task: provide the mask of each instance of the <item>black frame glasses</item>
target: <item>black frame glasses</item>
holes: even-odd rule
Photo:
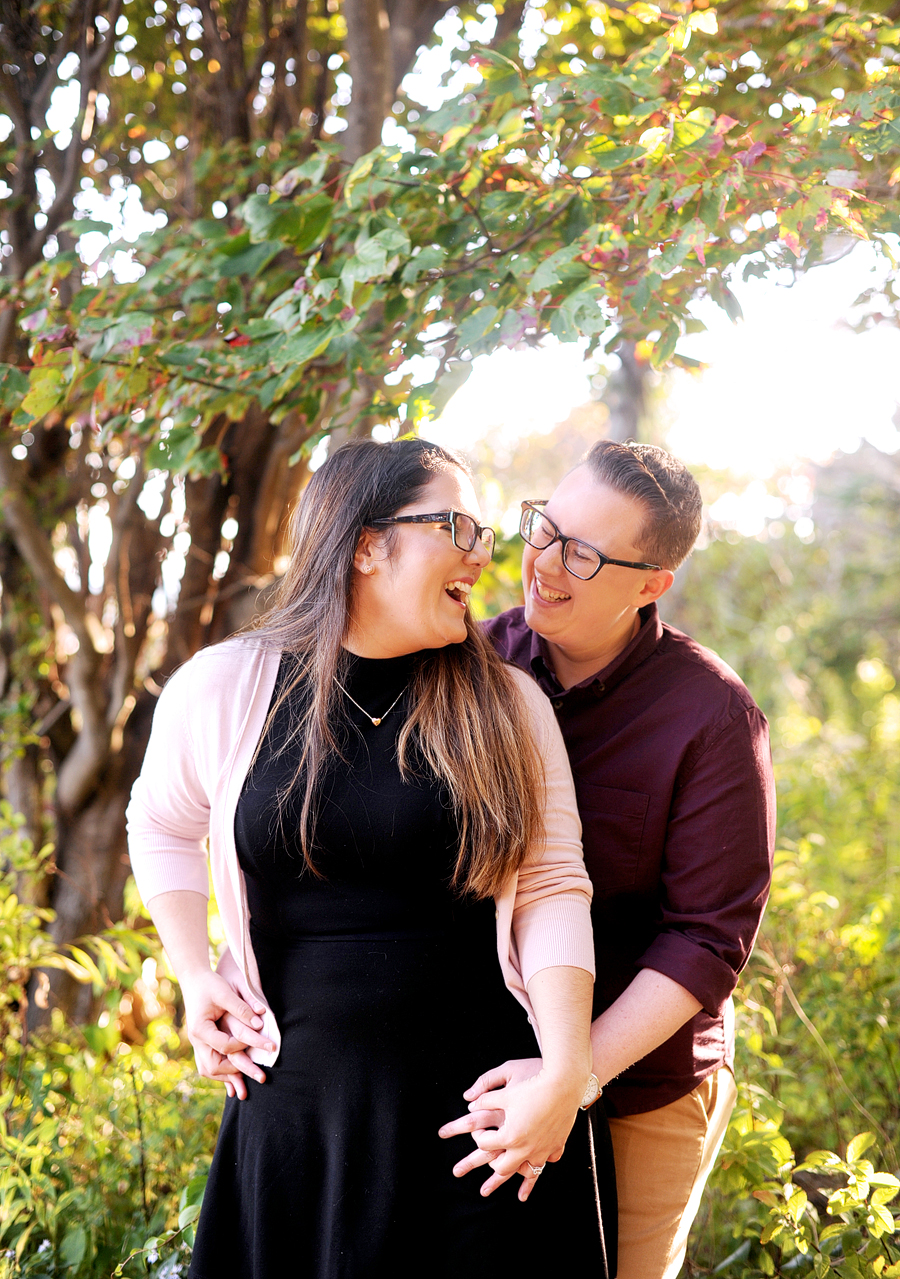
[[[541,508],[546,505],[546,500],[522,501],[522,515],[520,521],[519,533],[523,540],[535,549],[542,550],[546,549],[556,541],[560,542],[563,565],[570,574],[581,580],[588,581],[593,579],[606,564],[641,570],[658,571],[661,566],[649,563],[624,561],[608,557],[590,544],[580,539],[568,537],[562,534],[557,525],[544,512]],[[567,561],[569,545],[584,548],[599,559],[597,566],[586,576],[572,568]],[[553,536],[539,545],[528,536],[525,530],[535,514],[554,530]]]
[[[437,513],[379,518],[370,522],[374,525],[419,524],[448,525],[454,546],[466,553],[471,552],[479,539],[492,559],[496,538],[495,530],[488,526],[480,526],[471,515],[453,509]],[[471,532],[470,544],[466,545],[466,539],[462,536],[461,528],[469,528]]]

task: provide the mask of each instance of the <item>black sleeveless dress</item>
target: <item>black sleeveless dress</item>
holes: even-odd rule
[[[196,1235],[190,1279],[426,1279],[495,1279],[502,1267],[529,1266],[535,1274],[570,1257],[594,1277],[606,1274],[586,1120],[580,1115],[561,1162],[547,1166],[527,1204],[517,1202],[518,1176],[485,1199],[478,1194],[489,1168],[455,1179],[451,1167],[473,1148],[470,1136],[441,1141],[437,1128],[466,1111],[462,1093],[486,1068],[538,1052],[525,1012],[504,985],[497,956],[494,902],[458,898],[449,883],[457,843],[454,821],[439,784],[422,766],[411,783],[400,778],[395,749],[416,656],[385,660],[354,659],[346,689],[372,716],[385,715],[378,728],[348,701],[352,729],[342,744],[345,760],[330,768],[315,812],[316,877],[305,868],[295,836],[299,806],[296,789],[279,805],[296,765],[293,752],[275,753],[286,738],[289,716],[283,706],[244,785],[234,826],[248,897],[251,937],[265,994],[282,1030],[282,1049],[263,1086],[247,1080],[247,1100],[228,1099]],[[604,1150],[600,1177],[613,1197],[610,1165]],[[278,689],[290,668],[286,656],[279,669]]]

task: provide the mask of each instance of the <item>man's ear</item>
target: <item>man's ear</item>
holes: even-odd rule
[[[643,586],[639,594],[639,608],[657,601],[673,586],[675,576],[673,571],[665,569],[658,569],[651,573],[645,578]]]

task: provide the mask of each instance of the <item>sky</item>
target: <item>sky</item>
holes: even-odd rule
[[[699,373],[675,370],[664,375],[660,412],[668,426],[663,442],[687,463],[729,473],[725,489],[710,506],[711,519],[746,536],[756,536],[790,509],[795,532],[805,540],[815,536],[809,512],[812,495],[806,477],[810,462],[825,463],[838,451],[854,452],[864,439],[892,454],[900,443],[900,359],[900,329],[886,322],[860,334],[848,327],[855,301],[864,289],[881,285],[890,266],[870,244],[858,243],[846,257],[793,279],[774,276],[731,283],[745,316],[735,324],[713,302],[702,301],[693,308],[707,331],[681,339],[678,350],[703,362]],[[441,418],[423,429],[424,436],[467,453],[477,464],[480,439],[500,434],[508,445],[527,432],[548,432],[589,398],[596,365],[583,361],[582,345],[550,342],[542,350],[500,351],[476,360],[471,377],[448,404]],[[498,518],[505,527],[508,512]]]
[[[706,324],[708,331],[681,339],[678,350],[699,360],[706,366],[698,374],[677,370],[666,377],[665,412],[670,421],[667,443],[685,461],[733,471],[737,477],[766,479],[801,457],[823,462],[837,450],[854,451],[863,437],[889,453],[900,447],[900,434],[891,420],[900,408],[900,328],[885,323],[859,335],[845,323],[860,292],[883,281],[888,265],[870,245],[860,243],[847,257],[792,280],[774,277],[733,283],[745,319],[734,324],[713,302],[696,303],[694,314]],[[572,407],[589,400],[595,365],[584,362],[580,345],[549,342],[543,350],[502,351],[476,360],[472,375],[447,406],[440,420],[425,429],[430,438],[471,451],[486,431],[499,429],[512,436],[532,430],[547,431],[567,417]]]

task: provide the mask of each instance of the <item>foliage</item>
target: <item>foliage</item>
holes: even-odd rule
[[[751,1088],[743,1089],[712,1181],[728,1216],[732,1238],[742,1242],[712,1268],[712,1273],[754,1279],[765,1276],[794,1274],[822,1279],[834,1273],[844,1279],[900,1275],[900,1240],[889,1204],[900,1190],[900,1181],[891,1174],[876,1171],[870,1160],[863,1157],[876,1138],[870,1133],[859,1133],[850,1140],[845,1159],[830,1151],[814,1151],[800,1164],[776,1124],[762,1113],[766,1100]]]
[[[900,1052],[895,1026],[899,1001],[897,889],[900,872],[896,780],[900,763],[896,581],[900,494],[889,459],[870,448],[816,472],[812,507],[787,509],[812,516],[815,531],[801,540],[783,519],[773,519],[757,540],[714,529],[711,543],[696,552],[667,608],[670,619],[715,648],[744,676],[770,719],[779,798],[779,832],[772,894],[759,942],[739,988],[737,1067],[742,1099],[690,1250],[695,1273],[760,1274],[887,1274],[900,1259],[898,1233],[879,1214],[892,1187],[870,1180],[859,1204],[832,1198],[864,1155],[852,1141],[862,1126],[874,1134],[891,1173],[900,1165]],[[781,477],[781,494],[809,489],[797,475]],[[793,1155],[822,1149],[845,1152],[845,1159],[809,1154],[794,1168]]]
[[[143,238],[137,251],[147,270],[136,283],[60,287],[80,266],[75,252],[57,254],[6,300],[24,308],[33,363],[28,386],[9,368],[7,403],[24,429],[49,413],[90,404],[92,422],[150,443],[152,465],[203,474],[229,464],[204,431],[214,419],[239,420],[256,401],[275,423],[293,411],[318,431],[327,430],[337,408],[354,404],[352,419],[403,415],[410,378],[383,378],[418,353],[433,356],[444,376],[413,393],[408,418],[433,417],[464,371],[454,361],[551,333],[567,341],[585,334],[593,345],[640,339],[657,365],[672,360],[694,297],[707,293],[734,315],[738,312],[726,280],[740,262],[751,273],[818,260],[830,233],[882,238],[900,227],[888,186],[900,149],[892,118],[900,105],[895,49],[900,33],[886,18],[824,6],[781,15],[774,49],[767,11],[749,8],[740,26],[707,8],[675,20],[641,4],[626,16],[602,9],[606,41],[600,56],[544,53],[535,69],[491,49],[477,54],[478,86],[409,126],[413,149],[382,145],[348,169],[337,162],[337,143],[320,142],[302,163],[283,145],[269,156],[268,188],[243,200],[237,224],[207,218],[173,225]],[[766,94],[728,80],[761,58],[766,52]],[[834,75],[835,63],[870,71]]]
[[[678,361],[677,339],[695,326],[690,300],[708,294],[735,317],[734,273],[805,269],[865,235],[888,254],[896,221],[898,31],[886,0],[777,7],[751,0],[657,6],[553,3],[525,12],[514,3],[459,8],[454,87],[429,115],[400,83],[420,44],[430,42],[443,4],[366,0],[358,6],[247,5],[241,0],[110,0],[105,4],[25,6],[20,25],[4,24],[0,99],[13,128],[0,144],[11,191],[0,236],[0,479],[2,502],[0,650],[21,649],[20,615],[39,619],[40,670],[12,665],[0,684],[34,738],[15,768],[3,765],[5,794],[26,816],[33,843],[53,842],[58,873],[35,894],[54,908],[57,941],[97,932],[122,914],[125,801],[143,752],[155,691],[176,664],[243,624],[281,564],[287,515],[307,475],[311,446],[433,417],[482,351],[556,336],[606,348],[625,341],[638,363]],[[89,1016],[83,988],[62,971],[52,976],[53,998]],[[124,207],[153,230],[132,251],[120,237]],[[374,5],[378,48],[359,44]]]
[[[131,1250],[146,1249],[148,1236],[164,1234],[187,1245],[215,1136],[215,1120],[221,1097],[195,1080],[193,1064],[172,1024],[174,992],[169,979],[156,980],[160,946],[145,933],[122,927],[56,954],[42,925],[51,913],[21,903],[15,891],[16,876],[37,870],[47,853],[36,855],[14,824],[0,846],[0,1030],[2,1045],[0,1084],[0,1275],[51,1279],[109,1275]],[[28,1035],[25,1014],[36,967],[71,965],[81,981],[94,981],[104,1004],[97,1023],[79,1028],[68,1026],[58,1009],[45,1029]]]

